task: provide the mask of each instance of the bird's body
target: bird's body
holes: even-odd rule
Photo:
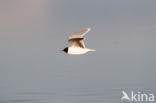
[[[87,29],[82,29],[76,32],[72,33],[72,35],[70,36],[68,41],[72,46],[64,48],[63,51],[67,53],[68,54],[75,55],[79,55],[88,53],[92,51],[96,51],[95,50],[86,48],[84,42],[84,38],[83,37],[86,33],[90,31],[90,28],[85,28]]]
[[[83,48],[71,46],[72,47],[68,47],[68,54],[75,55],[79,55],[88,53],[92,51],[96,51],[95,50],[86,48]]]

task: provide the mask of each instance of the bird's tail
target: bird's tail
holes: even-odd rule
[[[90,49],[90,51],[97,51],[94,49]]]

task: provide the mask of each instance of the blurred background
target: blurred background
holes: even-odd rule
[[[120,101],[122,90],[129,91],[136,91],[156,93],[156,85],[155,81],[156,77],[155,73],[156,73],[156,25],[156,1],[152,0],[131,0],[127,1],[123,0],[1,0],[0,3],[0,103],[78,103],[106,103],[111,102],[115,103]],[[85,37],[87,38],[86,47],[98,50],[87,55],[75,56],[68,55],[59,51],[70,44],[67,42],[68,38],[71,33],[83,28],[86,28],[90,26],[91,30]]]

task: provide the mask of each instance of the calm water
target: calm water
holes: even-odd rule
[[[96,55],[93,53],[88,55],[78,56],[69,56],[62,53],[62,54],[54,56],[54,58],[49,56],[41,57],[38,55],[36,56],[37,58],[33,59],[29,56],[29,61],[20,61],[20,58],[17,63],[13,61],[8,64],[10,64],[1,69],[0,88],[0,103],[120,103],[123,90],[128,92],[133,91],[137,92],[138,91],[148,93],[156,93],[154,80],[155,76],[152,68],[147,68],[145,63],[145,67],[140,68],[141,64],[131,60],[127,61],[122,60],[118,62],[116,58],[120,58],[120,55],[106,55],[102,55],[106,58],[101,57],[100,53],[104,53],[101,51]],[[107,59],[111,56],[114,58],[112,59]],[[128,64],[133,63],[133,66]],[[37,59],[40,60],[36,62]]]
[[[121,92],[119,89],[111,89],[93,88],[88,89],[86,88],[82,88],[72,89],[74,88],[66,89],[67,88],[61,89],[56,88],[54,89],[42,91],[42,90],[35,91],[31,91],[11,92],[7,91],[9,92],[3,94],[0,99],[0,103],[74,103],[72,102],[77,103],[115,103],[120,102]]]
[[[133,90],[135,92],[141,91],[143,93],[156,93],[154,89],[144,88],[136,89],[138,88],[127,88],[121,89],[103,88],[97,88],[99,87],[93,88],[51,88],[40,88],[36,86],[36,88],[29,88],[25,87],[25,88],[22,87],[10,88],[1,87],[0,99],[0,103],[120,103],[121,101],[120,99],[122,95],[122,90],[125,90],[127,93]],[[3,90],[1,89],[3,88]],[[23,90],[21,89],[23,88]]]

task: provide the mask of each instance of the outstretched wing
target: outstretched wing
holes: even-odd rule
[[[73,32],[71,36],[70,35],[69,39],[77,38],[81,38],[92,29],[88,28],[84,28],[86,29],[82,29],[76,32]]]
[[[84,48],[85,48],[84,40],[83,36],[90,31],[90,28],[85,28],[87,29],[82,29],[76,32],[73,32],[71,36],[69,38],[68,42],[73,46]]]
[[[84,38],[72,38],[74,39],[69,39],[68,41],[71,45],[76,47],[85,48],[84,41],[83,42]]]

